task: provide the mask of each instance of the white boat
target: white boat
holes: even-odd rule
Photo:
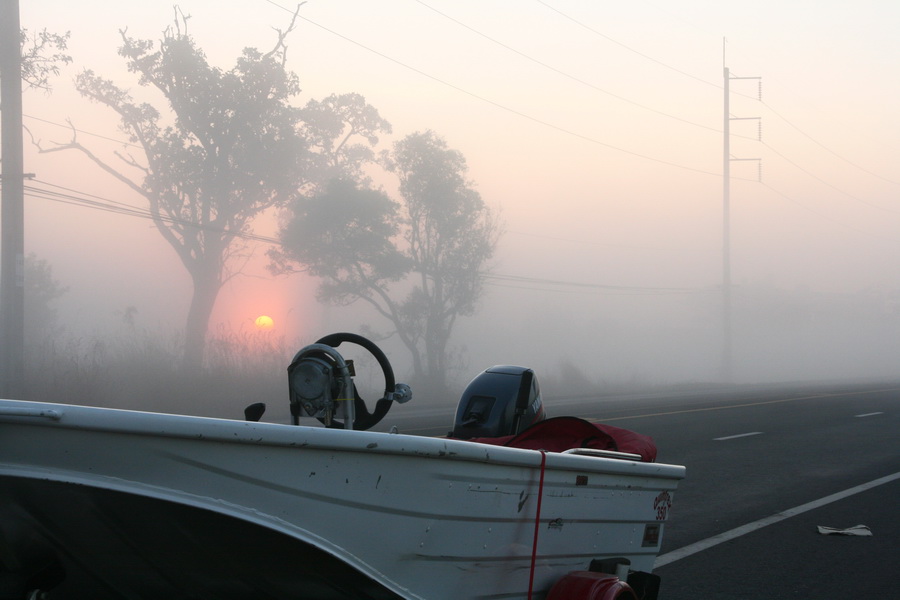
[[[605,571],[606,583],[625,594],[627,574],[650,573],[661,542],[672,496],[685,467],[643,461],[633,454],[595,450],[547,452],[454,439],[9,400],[0,400],[0,599],[238,599],[291,598],[316,600],[580,598],[550,589],[574,572]],[[362,417],[346,407],[360,402],[339,402],[350,384],[347,365],[333,347],[319,343],[300,351],[292,364],[292,406],[325,419],[344,416],[344,426]],[[325,366],[330,389],[314,401],[309,366]],[[376,411],[409,394],[385,373],[387,393]]]

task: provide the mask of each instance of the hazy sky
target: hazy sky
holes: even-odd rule
[[[301,7],[301,21],[289,40],[288,67],[299,75],[303,89],[298,104],[334,93],[359,92],[393,124],[395,134],[382,145],[418,130],[433,129],[467,157],[471,178],[486,201],[501,212],[506,229],[492,269],[497,276],[530,277],[540,282],[491,282],[481,317],[518,328],[503,309],[515,294],[512,313],[524,323],[548,312],[574,314],[599,306],[628,311],[627,293],[670,297],[673,288],[689,288],[678,306],[713,307],[722,274],[723,65],[739,78],[731,81],[731,116],[761,119],[731,121],[731,155],[760,161],[731,162],[732,273],[738,287],[852,293],[875,290],[898,293],[900,262],[900,35],[900,3],[893,1],[774,1],[430,0],[310,0]],[[28,199],[26,248],[49,260],[85,319],[112,319],[127,306],[137,306],[144,326],[182,327],[190,284],[171,250],[145,220],[39,199]],[[30,90],[24,99],[25,124],[44,145],[67,140],[66,119],[83,131],[78,140],[107,154],[121,145],[90,134],[121,140],[111,113],[72,94],[72,77],[86,67],[142,93],[116,53],[121,27],[135,37],[156,39],[173,18],[172,1],[117,2],[32,0],[21,3],[22,27],[71,33],[72,66],[56,81],[52,96]],[[273,28],[285,28],[295,5],[265,0],[182,0],[192,34],[213,63],[227,70],[245,45],[268,49],[274,41]],[[232,328],[250,327],[257,314],[269,313],[293,335],[319,336],[309,281],[268,282],[260,260],[223,293],[214,321]],[[139,200],[76,154],[37,155],[26,148],[26,168],[42,182],[137,205]],[[571,284],[632,288],[613,291]]]

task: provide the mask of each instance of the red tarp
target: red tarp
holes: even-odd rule
[[[496,445],[553,452],[560,452],[574,448],[590,448],[638,454],[643,462],[654,462],[657,454],[655,443],[651,437],[613,426],[597,423],[592,423],[576,417],[563,416],[547,419],[532,426],[517,435],[492,438],[472,438],[467,441]]]

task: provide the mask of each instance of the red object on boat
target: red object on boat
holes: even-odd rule
[[[576,417],[562,416],[540,421],[517,435],[498,437],[471,438],[467,441],[496,445],[553,452],[561,452],[574,448],[589,448],[638,454],[643,462],[656,462],[657,448],[651,437],[625,429],[599,423],[593,423]]]
[[[585,571],[572,571],[555,583],[545,600],[634,600],[635,596],[631,588],[614,575]]]

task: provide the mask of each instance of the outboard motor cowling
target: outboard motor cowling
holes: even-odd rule
[[[532,369],[516,366],[501,365],[489,368],[474,378],[466,388],[459,402],[453,429],[450,433],[450,437],[465,439],[476,437],[499,437],[518,434],[528,427],[546,418],[537,378]]]

